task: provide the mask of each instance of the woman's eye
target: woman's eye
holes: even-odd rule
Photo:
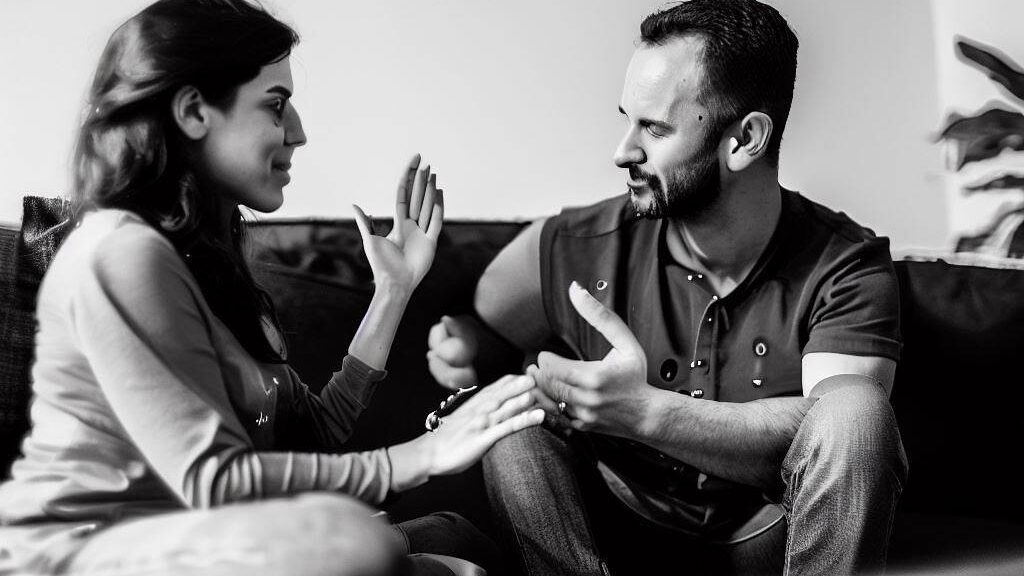
[[[273,112],[279,119],[282,118],[285,111],[287,105],[287,101],[283,98],[277,98],[273,100],[270,107]]]

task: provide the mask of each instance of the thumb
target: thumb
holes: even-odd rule
[[[372,223],[370,219],[358,205],[354,204],[352,206],[355,213],[355,220],[361,236],[364,246],[368,241],[369,237],[372,236]]]
[[[622,352],[634,355],[643,356],[643,351],[639,343],[626,324],[620,317],[597,300],[585,289],[573,280],[569,288],[569,298],[577,313],[589,324],[605,337],[608,342],[616,349]]]
[[[445,315],[446,316],[442,316],[441,321],[445,328],[448,334],[454,337],[466,339],[474,339],[475,335],[472,329],[465,320]]]

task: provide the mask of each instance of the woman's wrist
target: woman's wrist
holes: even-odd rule
[[[391,480],[390,489],[394,492],[401,492],[418,486],[430,479],[433,455],[432,439],[428,435],[424,434],[412,440],[391,446],[387,450],[391,464]]]
[[[411,296],[413,288],[405,283],[388,280],[375,281],[374,298],[382,298],[389,301],[396,302],[407,302]]]

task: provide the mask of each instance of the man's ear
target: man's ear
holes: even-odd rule
[[[200,140],[205,137],[209,129],[209,119],[208,107],[202,95],[195,86],[184,86],[176,91],[171,100],[171,112],[175,122],[186,138],[193,140]]]
[[[751,112],[737,124],[738,135],[730,137],[726,163],[730,171],[737,172],[746,168],[755,161],[764,156],[767,151],[773,128],[772,120],[768,115],[762,112]]]

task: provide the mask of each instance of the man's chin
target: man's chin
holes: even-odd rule
[[[628,193],[633,209],[638,217],[651,218],[658,218],[660,211],[653,194],[651,190],[641,190],[629,189]]]

